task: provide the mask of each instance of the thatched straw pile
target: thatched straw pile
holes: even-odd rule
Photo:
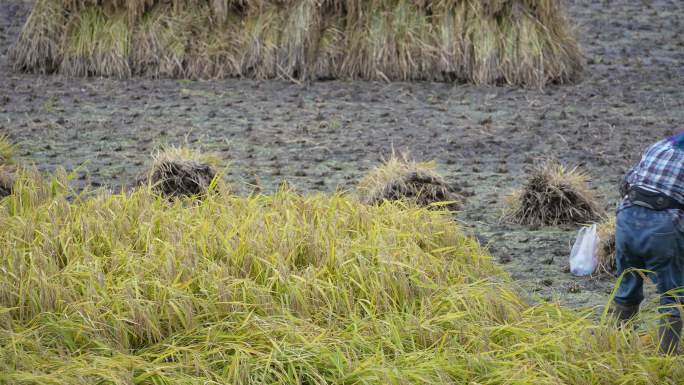
[[[568,169],[555,162],[547,162],[534,171],[523,188],[513,193],[508,200],[508,205],[504,215],[507,220],[514,223],[537,226],[546,225],[573,224],[584,224],[595,220],[600,217],[601,212],[587,186],[587,175],[576,168]]]
[[[390,201],[406,199],[413,202],[420,206],[438,207],[452,209],[459,209],[463,197],[453,191],[441,175],[436,172],[434,163],[419,163],[408,160],[406,155],[398,156],[394,154],[387,161],[373,170],[359,182],[357,192],[361,201],[367,204],[379,204],[385,201]]]
[[[192,197],[201,197],[208,193],[217,173],[215,169],[206,158],[197,152],[188,149],[172,147],[159,152],[154,156],[152,164],[142,181],[150,186],[152,190],[163,196],[171,198],[187,196]]]
[[[558,0],[209,0],[200,1],[178,0],[167,1],[153,0],[102,1],[80,0],[38,0],[10,57],[15,70],[46,73],[56,72],[77,76],[104,76],[127,77],[132,75],[196,78],[248,77],[254,78],[323,79],[341,78],[352,79],[465,81],[476,83],[505,83],[539,87],[549,82],[569,82],[578,78],[582,68],[581,54]]]
[[[613,217],[601,223],[597,227],[597,231],[600,241],[598,253],[598,265],[595,273],[602,275],[614,275],[617,269],[615,255],[615,233],[616,221],[615,217]]]

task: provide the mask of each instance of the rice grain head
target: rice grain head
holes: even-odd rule
[[[597,232],[600,241],[598,253],[598,265],[597,270],[598,274],[602,275],[615,276],[617,268],[616,266],[615,251],[616,244],[615,243],[616,218],[613,216],[608,219],[600,223],[597,227]]]

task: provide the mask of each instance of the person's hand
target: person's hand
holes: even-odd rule
[[[628,182],[627,181],[623,179],[624,180],[621,180],[619,187],[619,192],[621,197],[625,197],[629,192],[630,186]]]

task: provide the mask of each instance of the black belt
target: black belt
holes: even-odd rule
[[[677,209],[684,210],[684,205],[675,199],[664,194],[641,186],[634,186],[629,189],[628,197],[630,202],[636,205],[648,208],[654,210],[658,210]]]

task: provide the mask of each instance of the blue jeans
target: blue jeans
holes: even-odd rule
[[[657,211],[638,206],[630,206],[619,211],[617,216],[616,231],[616,259],[618,275],[630,268],[643,269],[651,271],[646,275],[655,282],[660,298],[659,312],[679,316],[679,310],[677,306],[684,292],[684,225],[674,210]],[[643,299],[643,279],[636,271],[624,275],[623,279],[617,291],[614,301],[620,305],[631,306],[640,304]]]

